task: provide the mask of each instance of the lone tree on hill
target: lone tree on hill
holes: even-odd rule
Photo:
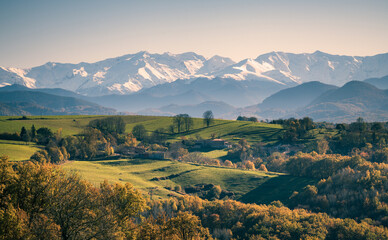
[[[208,127],[214,122],[214,116],[211,110],[207,110],[209,111],[205,111],[203,114],[203,118],[204,126],[205,124],[207,128]]]

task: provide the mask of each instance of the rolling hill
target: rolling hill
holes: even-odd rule
[[[254,143],[261,142],[272,143],[278,141],[279,134],[283,131],[280,125],[273,124],[225,120],[215,119],[214,123],[209,127],[204,127],[203,119],[199,118],[193,118],[194,126],[189,132],[176,133],[168,136],[169,141],[174,141],[178,140],[182,137],[190,138],[194,139],[199,136],[205,139],[210,138],[212,134],[233,142],[237,142],[242,138],[246,138],[248,142]],[[74,135],[79,134],[90,121],[105,116],[91,116],[89,115],[75,116],[36,116],[28,117],[28,119],[12,118],[5,116],[0,116],[0,132],[20,132],[20,128],[24,126],[29,129],[34,124],[37,129],[41,127],[47,127],[51,129],[55,132],[61,127],[63,135]],[[133,127],[138,124],[142,124],[148,132],[152,132],[160,128],[164,128],[166,132],[173,121],[171,117],[146,116],[132,115],[122,116],[126,124],[126,132],[131,132]]]
[[[371,84],[378,88],[383,89],[388,89],[388,75],[386,76],[385,76],[381,78],[370,78],[363,81],[370,84]]]
[[[233,198],[245,202],[254,202],[260,204],[268,204],[273,201],[278,200],[286,202],[294,191],[301,191],[307,184],[311,184],[317,182],[311,179],[287,176],[288,175],[273,173],[267,173],[260,171],[252,171],[220,167],[205,166],[166,160],[167,161],[159,161],[143,159],[124,159],[120,160],[82,161],[72,161],[61,166],[65,169],[77,172],[83,177],[90,182],[96,185],[107,179],[110,183],[119,182],[124,183],[128,182],[144,194],[149,194],[152,188],[153,198],[166,198],[170,196],[179,196],[183,193],[173,191],[174,187],[178,185],[183,188],[198,185],[219,185],[222,189],[233,193]],[[159,179],[169,176],[175,176],[167,179],[155,181],[152,179]]]
[[[93,103],[72,97],[66,97],[35,91],[26,91],[20,90],[18,91],[2,91],[0,95],[0,108],[1,110],[0,115],[13,115],[11,116],[20,115],[62,115],[99,114],[105,114],[109,115],[118,113],[114,109],[103,107]]]
[[[75,161],[62,165],[65,169],[77,171],[85,178],[94,184],[98,184],[106,179],[112,183],[117,182],[130,182],[135,187],[144,193],[148,193],[151,188],[155,188],[154,193],[157,197],[164,198],[170,194],[179,196],[180,194],[165,188],[173,188],[177,185],[184,187],[193,186],[197,184],[209,184],[220,185],[222,189],[231,191],[235,194],[237,198],[254,189],[267,180],[279,176],[276,174],[268,174],[264,172],[254,171],[246,171],[238,169],[234,169],[218,167],[205,166],[176,162],[167,160],[165,161],[159,161],[143,159],[125,159],[112,161],[107,160],[99,161]],[[156,181],[152,180],[158,178],[169,176],[175,176],[169,179]]]
[[[303,109],[296,112],[296,116],[309,116],[318,121],[348,122],[355,121],[358,117],[362,117],[368,121],[386,121],[388,118],[388,90],[381,90],[370,84],[359,81],[351,81],[340,88],[327,91]]]
[[[290,111],[298,109],[307,105],[319,96],[325,92],[331,90],[339,88],[333,85],[324,84],[320,82],[315,81],[313,82],[309,82],[293,87],[282,90],[274,94],[267,98],[260,104],[258,106],[262,111],[269,110],[277,109],[285,111]]]

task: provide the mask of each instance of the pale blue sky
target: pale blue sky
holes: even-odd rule
[[[356,55],[362,56],[388,52],[388,0],[329,0],[325,1],[311,0],[195,0],[191,1],[179,0],[129,1],[103,0],[0,0],[0,66],[30,67],[40,65],[48,61],[77,63],[82,61],[91,62],[145,50],[154,53],[162,53],[168,51],[174,53],[193,51],[206,57],[210,57],[216,54],[230,57],[236,61],[249,57],[254,58],[261,54],[273,51],[282,51],[299,53],[319,50],[333,54]]]

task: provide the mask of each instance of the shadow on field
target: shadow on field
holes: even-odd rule
[[[191,169],[193,170],[188,170],[177,174],[173,174],[165,177],[155,177],[150,180],[151,181],[155,181],[168,180],[179,177],[184,174],[199,170],[200,169]]]
[[[125,161],[121,160],[119,161],[115,161],[101,162],[100,164],[104,165],[115,166],[135,165],[137,165],[153,163],[157,160],[145,159],[132,159]],[[157,161],[161,161],[163,160],[159,160]]]
[[[258,187],[242,196],[239,201],[246,203],[268,204],[272,202],[277,200],[281,201],[285,206],[288,202],[290,197],[294,191],[300,192],[305,186],[310,185],[316,184],[319,180],[309,178],[289,176],[290,175],[279,175],[281,176],[269,178],[262,184]]]
[[[224,122],[226,123],[220,123],[212,125],[208,127],[202,127],[190,130],[190,131],[183,132],[179,133],[175,133],[169,136],[176,137],[189,135],[193,135],[193,134],[201,132],[203,130],[209,129],[213,129],[213,128],[228,124],[231,124],[228,122]]]

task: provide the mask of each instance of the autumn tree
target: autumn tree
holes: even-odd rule
[[[258,169],[261,171],[268,172],[268,171],[265,165],[263,164],[261,164]]]
[[[234,164],[229,160],[225,160],[224,163],[225,168],[226,167],[233,168],[234,166]]]
[[[169,234],[177,239],[185,240],[200,239],[212,239],[208,229],[203,227],[198,217],[187,212],[179,212],[176,217],[172,218],[167,222],[168,230]]]
[[[316,143],[316,148],[318,153],[321,154],[326,154],[326,152],[330,149],[329,146],[329,142],[325,139],[324,138],[319,140]]]

